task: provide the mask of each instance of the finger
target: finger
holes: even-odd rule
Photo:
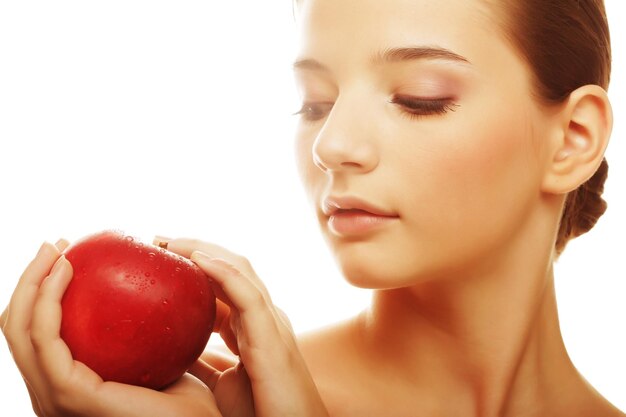
[[[221,338],[224,342],[229,350],[235,355],[240,355],[240,353],[237,340],[237,336],[231,324],[233,320],[237,320],[236,313],[235,311],[233,315],[229,316],[229,322],[222,326],[219,332]]]
[[[271,310],[271,306],[262,291],[243,273],[233,265],[222,259],[211,258],[201,252],[195,251],[190,258],[202,269],[220,286],[240,316],[242,324],[249,340],[256,342],[269,342],[268,338],[276,337],[278,330],[273,312]]]
[[[216,316],[212,332],[221,334],[220,336],[227,346],[234,354],[238,355],[239,353],[237,346],[237,341],[236,336],[233,332],[230,325],[232,308],[231,310],[232,303],[219,285],[214,282],[211,282],[211,286],[216,297]]]
[[[30,383],[25,379],[24,378],[24,382],[27,388],[33,410],[37,416],[41,416],[41,406],[39,401]]]
[[[60,336],[60,332],[62,313],[61,301],[64,293],[72,278],[72,265],[62,256],[55,265],[52,272],[41,285],[40,291],[34,306],[31,327],[31,339],[41,370],[49,381],[53,383],[66,380],[73,366],[73,360],[70,350]]]
[[[228,325],[228,321],[230,314],[230,308],[228,304],[218,298],[216,301],[216,317],[213,329],[213,332],[219,333],[223,327]]]
[[[202,252],[196,251],[191,255],[191,260],[194,262],[218,284],[221,291],[216,292],[223,297],[223,301],[227,302],[231,308],[235,308],[241,313],[243,313],[251,308],[257,308],[266,303],[266,300],[263,293],[255,284],[252,280],[234,265],[223,259],[210,256]]]
[[[216,295],[216,317],[213,329],[213,333],[218,333],[227,346],[235,355],[239,354],[236,335],[234,334],[230,325],[231,317],[231,307],[232,303],[224,293],[220,287],[214,283],[212,283],[213,290]]]
[[[68,241],[64,239],[60,239],[55,243],[54,247],[55,246],[59,252],[63,252],[69,245],[69,241]],[[4,329],[4,327],[6,323],[9,310],[9,306],[7,306],[0,317],[0,328]]]
[[[69,246],[70,242],[65,239],[61,238],[55,244],[55,248],[56,246],[59,251],[59,252],[63,252]]]
[[[274,309],[279,318],[283,323],[290,331],[292,333],[294,333],[293,327],[290,320],[289,319],[285,312],[281,309],[275,306],[274,305]]]
[[[34,259],[28,265],[21,277],[11,298],[7,315],[7,321],[6,325],[16,332],[24,332],[28,330],[30,325],[32,306],[35,300],[40,285],[43,280],[49,273],[52,267],[60,255],[59,250],[52,244],[45,242],[41,247]]]
[[[225,370],[234,366],[238,363],[238,358],[235,356],[226,352],[226,348],[224,351],[216,350],[220,348],[218,347],[203,352],[200,359],[211,366],[220,371],[225,371]]]
[[[171,251],[187,258],[190,258],[192,253],[197,250],[217,258],[225,259],[246,273],[252,272],[251,266],[247,259],[219,245],[195,239],[183,238],[169,239],[166,246],[167,250]],[[159,241],[161,244],[163,238],[155,238],[155,241]]]
[[[222,373],[222,372],[202,360],[198,360],[189,368],[188,372],[200,380],[211,390],[213,390]]]
[[[1,328],[4,333],[4,326],[5,326],[8,313],[8,304],[7,306],[4,310],[0,316],[0,330]]]
[[[63,239],[59,239],[54,245],[60,253],[64,251],[68,247],[70,243],[67,240]],[[0,316],[0,328],[4,329],[4,325],[6,324],[8,313],[9,315],[9,307],[7,304],[7,306],[2,313],[2,316]],[[26,270],[23,275],[23,276],[26,275]],[[44,245],[46,245],[45,242]],[[43,245],[42,248],[43,250]]]
[[[239,270],[243,272],[261,291],[269,303],[270,299],[269,293],[264,284],[257,275],[248,259],[225,248],[215,244],[195,239],[181,238],[167,240],[167,249],[180,255],[190,259],[193,252],[197,250],[208,255],[213,258],[220,258],[235,266]],[[156,238],[155,241],[159,240],[165,238]]]

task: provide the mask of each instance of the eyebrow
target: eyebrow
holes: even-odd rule
[[[379,51],[370,57],[370,62],[374,65],[386,63],[402,62],[409,61],[427,59],[440,59],[458,62],[466,64],[471,64],[468,59],[454,52],[444,48],[436,47],[394,47]],[[317,60],[307,58],[295,60],[293,64],[293,70],[314,70],[326,72],[330,72],[330,69]]]

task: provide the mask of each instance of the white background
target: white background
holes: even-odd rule
[[[0,305],[6,305],[21,272],[43,241],[65,237],[72,240],[105,228],[118,228],[150,241],[155,234],[204,238],[247,256],[269,288],[276,303],[286,311],[298,333],[356,313],[368,302],[369,292],[349,287],[343,280],[317,230],[314,217],[301,189],[293,160],[293,136],[298,102],[290,66],[295,57],[295,30],[290,1],[182,2],[112,0],[105,2],[67,1],[5,1],[0,4],[0,231]],[[613,139],[607,154],[610,170],[606,193],[610,209],[590,234],[572,243],[557,266],[558,297],[564,338],[572,359],[582,373],[604,396],[626,411],[626,268],[623,261],[626,245],[626,144],[626,41],[624,8],[618,10],[619,0],[606,1],[612,29],[614,65],[610,94],[616,118]],[[4,343],[0,343],[0,415],[31,416],[28,396]]]

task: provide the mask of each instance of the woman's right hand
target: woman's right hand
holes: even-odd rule
[[[34,412],[41,417],[73,416],[104,417],[121,416],[128,417],[161,416],[166,417],[221,416],[211,392],[199,379],[187,374],[164,390],[160,391],[112,382],[105,382],[94,372],[82,363],[73,360],[69,349],[60,336],[61,314],[61,299],[72,277],[72,266],[61,254],[69,243],[61,239],[56,245],[44,243],[36,256],[23,273],[12,296],[9,305],[0,318],[0,325],[16,364],[22,375],[30,396]]]
[[[189,371],[205,382],[212,391],[222,415],[230,417],[273,417],[277,416],[328,417],[328,413],[312,376],[298,347],[297,341],[291,325],[285,314],[275,306],[266,287],[246,258],[218,245],[193,239],[172,239],[156,238],[155,243],[192,260],[210,277],[219,305],[215,329],[238,360],[229,362],[206,356],[192,367]]]

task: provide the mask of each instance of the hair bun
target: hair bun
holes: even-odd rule
[[[578,188],[570,193],[567,197],[560,225],[556,243],[557,256],[563,251],[568,241],[581,235],[589,231],[595,225],[598,220],[605,212],[607,208],[607,203],[602,197],[604,189],[604,185],[608,175],[608,163],[604,157],[599,167],[592,177]]]

